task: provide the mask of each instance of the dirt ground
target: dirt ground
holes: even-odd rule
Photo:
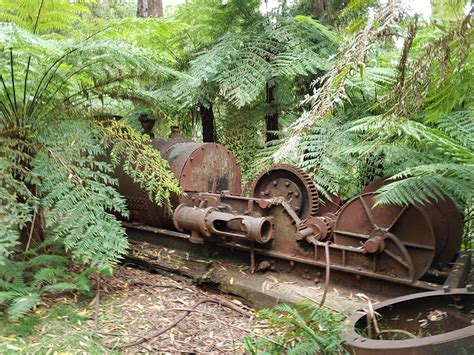
[[[98,329],[102,344],[112,348],[118,347],[122,344],[139,339],[143,336],[165,327],[181,316],[188,309],[198,302],[208,298],[225,300],[223,296],[207,293],[195,286],[185,284],[164,276],[125,266],[118,266],[114,273],[114,277],[102,278],[101,284],[102,290],[102,298]],[[161,335],[141,344],[128,348],[126,352],[164,352],[175,353],[179,352],[194,353],[225,352],[243,352],[242,340],[252,327],[252,311],[236,300],[229,299],[237,309],[241,309],[247,316],[219,304],[207,303],[201,304],[175,327]]]

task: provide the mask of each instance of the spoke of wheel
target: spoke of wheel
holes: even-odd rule
[[[432,251],[436,249],[434,247],[417,244],[416,243],[402,242],[402,244],[406,247],[415,248],[417,249],[430,250]]]
[[[369,237],[369,235],[357,233],[345,231],[335,230],[334,233],[336,234],[340,234],[355,237],[364,239],[368,239]]]
[[[387,229],[389,232],[391,229],[394,225],[399,219],[403,213],[404,213],[408,206],[404,206],[400,211],[393,221],[389,226]]]
[[[374,223],[373,217],[370,211],[370,210],[364,200],[362,196],[359,196],[359,198],[362,204],[368,218],[373,228],[378,228],[378,227],[375,222]]]
[[[409,265],[400,258],[400,257],[389,250],[385,249],[384,252],[385,253],[391,257],[393,259],[403,266],[408,269],[409,267]]]
[[[415,271],[412,258],[405,246],[400,240],[397,236],[389,232],[389,233],[386,234],[386,238],[387,238],[393,241],[400,251],[406,262],[409,274],[410,279],[415,282]],[[383,251],[392,257],[394,257],[389,254],[389,250],[386,249]],[[402,261],[395,258],[395,260],[400,261],[398,262]]]

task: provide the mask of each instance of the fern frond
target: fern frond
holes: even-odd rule
[[[21,317],[31,310],[31,309],[35,307],[39,301],[40,295],[39,293],[32,293],[27,295],[23,295],[17,298],[15,298],[8,309],[7,313],[11,319],[17,319]]]
[[[31,284],[35,287],[40,286],[45,283],[48,283],[53,282],[63,275],[65,274],[64,268],[41,268],[41,269],[37,271],[34,275],[33,280]]]
[[[11,301],[16,298],[21,294],[15,291],[0,291],[0,305],[6,305],[10,303],[10,301]]]
[[[412,203],[418,203],[423,204],[442,199],[447,196],[461,204],[469,203],[473,199],[474,173],[474,164],[463,165],[453,164],[445,163],[447,164],[432,164],[413,167],[393,176],[393,180],[404,179],[399,181],[395,181],[383,187],[378,190],[377,204],[385,204],[406,205]]]

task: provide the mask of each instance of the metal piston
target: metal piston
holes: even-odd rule
[[[236,238],[264,244],[271,240],[273,236],[273,226],[270,218],[266,217],[254,217],[245,215],[223,212],[215,207],[209,207],[205,208],[193,207],[182,203],[175,211],[173,215],[173,222],[177,230],[185,232],[198,232],[202,235],[208,237],[215,236]],[[195,235],[195,240],[198,240]]]

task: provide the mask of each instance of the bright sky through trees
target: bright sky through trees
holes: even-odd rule
[[[423,15],[427,17],[431,15],[431,11],[430,0],[403,0],[403,3],[407,4],[411,8],[414,13],[418,13]],[[260,7],[260,11],[263,12],[269,11],[274,8],[278,5],[278,0],[265,0],[267,1],[262,1],[262,5]],[[169,5],[174,5],[179,4],[184,2],[184,0],[163,0],[164,6]],[[288,3],[290,4],[294,2],[293,0],[289,0]]]

